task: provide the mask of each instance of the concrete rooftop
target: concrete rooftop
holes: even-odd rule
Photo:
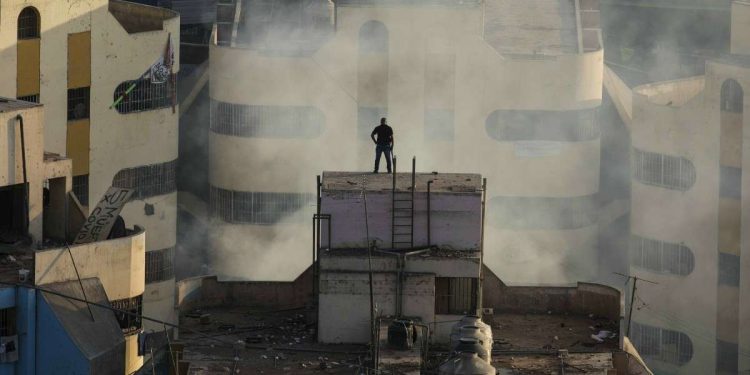
[[[331,171],[322,173],[322,191],[360,191],[364,189],[369,192],[390,191],[393,185],[392,174],[384,173],[375,174],[370,172],[339,172]],[[482,187],[482,179],[480,174],[448,173],[416,173],[416,192],[427,192],[427,181],[432,180],[431,193],[479,193]],[[411,183],[411,172],[396,173],[397,184],[397,190],[409,190]]]

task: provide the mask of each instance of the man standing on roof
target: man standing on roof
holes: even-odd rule
[[[381,118],[380,125],[373,130],[371,134],[371,138],[376,145],[376,156],[375,160],[374,173],[378,173],[381,154],[385,154],[388,173],[391,173],[391,153],[394,142],[393,131],[391,127],[387,125],[386,118]]]

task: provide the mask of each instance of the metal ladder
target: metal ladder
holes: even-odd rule
[[[395,156],[393,161],[392,190],[392,248],[412,248],[414,243],[413,226],[414,228],[414,205],[415,183],[415,168],[416,158],[412,159],[411,187],[406,191],[398,191],[397,186],[396,160]]]

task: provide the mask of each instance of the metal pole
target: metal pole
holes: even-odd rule
[[[414,248],[414,202],[416,186],[415,187],[416,182],[415,178],[416,174],[415,175],[416,163],[416,157],[414,156],[412,160],[412,165],[411,188],[411,224],[410,246]]]
[[[632,277],[633,285],[631,293],[629,310],[626,331],[626,336],[630,337],[629,336],[630,329],[632,320],[632,314],[634,303],[634,299],[637,286],[636,286],[638,278]]]
[[[392,237],[391,248],[395,248],[395,203],[396,186],[397,170],[397,159],[394,155],[393,159],[393,163],[392,186]]]
[[[430,179],[427,183],[427,245],[429,248],[432,244],[431,241],[431,184],[435,181],[431,180]]]
[[[26,154],[25,147],[24,121],[22,115],[17,115],[16,119],[19,121],[20,129],[21,150],[22,156],[22,168],[24,187],[24,201],[25,203],[24,208],[25,230],[25,234],[28,235],[29,227],[29,189],[27,175]]]
[[[74,269],[81,288],[82,294],[86,303],[87,308],[93,321],[95,321],[95,319],[87,298],[86,293],[84,288],[75,262],[70,248],[66,241],[66,249],[67,249]]]
[[[477,306],[479,311],[479,315],[482,316],[483,312],[483,280],[484,274],[483,270],[484,264],[483,265],[485,237],[486,200],[487,192],[487,179],[483,177],[482,186],[482,197],[481,218],[482,222],[480,228],[480,244],[479,275],[477,295]]]

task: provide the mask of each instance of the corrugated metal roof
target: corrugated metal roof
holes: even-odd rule
[[[171,0],[173,10],[181,14],[181,24],[211,24],[215,22],[216,14],[216,0]]]

